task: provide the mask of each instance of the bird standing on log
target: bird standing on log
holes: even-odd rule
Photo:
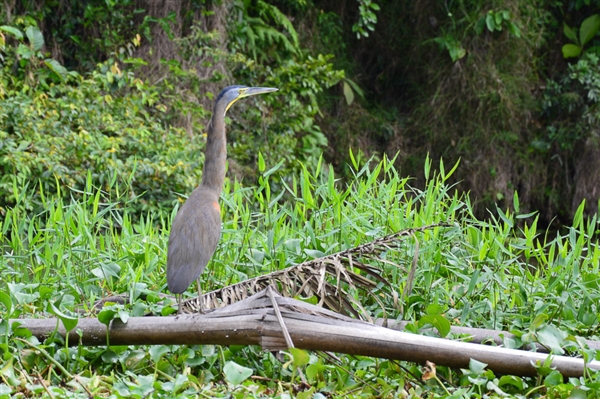
[[[270,92],[277,91],[277,88],[230,86],[222,90],[215,102],[212,118],[209,122],[208,127],[204,166],[201,184],[195,189],[175,216],[171,228],[168,246],[167,267],[167,281],[169,291],[178,295],[178,313],[182,313],[182,304],[181,295],[193,281],[197,280],[198,298],[201,313],[204,312],[199,278],[213,254],[219,241],[221,230],[221,222],[219,200],[225,178],[226,158],[226,148],[225,115],[234,102],[242,98]]]

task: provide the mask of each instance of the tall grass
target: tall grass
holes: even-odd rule
[[[375,290],[379,303],[357,291],[350,291],[373,317],[404,318],[415,322],[407,327],[415,332],[432,322],[512,330],[520,338],[504,342],[509,347],[537,340],[559,354],[566,350],[589,356],[575,336],[598,336],[597,305],[600,301],[598,218],[583,219],[583,203],[572,225],[564,235],[538,231],[536,214],[520,214],[518,195],[514,194],[512,211],[498,209],[485,220],[475,219],[469,197],[459,195],[447,181],[459,165],[445,171],[443,163],[438,171],[432,171],[429,159],[425,166],[426,186],[422,191],[411,186],[411,178],[401,177],[390,159],[377,162],[365,161],[351,154],[353,177],[349,182],[338,181],[328,165],[302,166],[300,176],[281,176],[278,165],[268,168],[259,156],[260,179],[255,187],[244,187],[234,181],[227,181],[222,197],[223,229],[220,244],[202,279],[206,291],[359,245],[400,230],[442,222],[448,223],[401,240],[378,258],[361,259],[379,268],[389,285],[379,284]],[[0,316],[0,350],[4,355],[4,383],[17,387],[19,379],[13,376],[15,359],[23,374],[44,371],[49,363],[32,352],[19,331],[8,331],[6,317],[47,317],[50,313],[75,322],[74,313],[89,312],[97,299],[115,293],[128,293],[131,302],[117,311],[139,316],[148,311],[166,314],[173,311],[169,300],[164,301],[166,248],[171,220],[178,206],[170,213],[133,215],[128,189],[107,191],[119,193],[115,199],[92,186],[90,178],[83,193],[67,203],[60,196],[42,196],[45,212],[30,215],[22,205],[8,210],[0,225]],[[126,396],[152,382],[167,394],[172,388],[173,376],[186,383],[178,389],[197,393],[207,389],[214,394],[227,391],[227,384],[213,391],[207,383],[231,372],[231,361],[260,371],[265,378],[290,379],[290,371],[268,354],[261,354],[254,348],[177,347],[129,348],[64,348],[54,337],[36,350],[64,366],[66,371],[97,382],[95,393],[119,392]],[[341,391],[356,389],[353,378],[367,370],[377,376],[376,388],[369,385],[364,390],[396,392],[409,375],[399,374],[399,368],[392,363],[342,357],[340,367],[326,366],[328,361],[312,355],[307,375],[315,385]],[[407,298],[402,296],[414,256],[417,262],[413,289]],[[33,187],[14,185],[15,198],[26,203]],[[558,381],[549,369],[543,374]],[[12,389],[0,382],[1,392]],[[57,376],[50,378],[55,385],[61,381]],[[482,390],[473,383],[470,390]]]
[[[446,182],[459,165],[446,172],[442,163],[439,171],[430,171],[430,161],[425,165],[426,185],[424,191],[411,187],[409,178],[399,176],[390,159],[375,163],[362,161],[351,154],[354,177],[349,183],[338,182],[331,168],[321,163],[311,169],[304,166],[299,177],[277,176],[279,164],[267,170],[263,160],[259,158],[260,176],[257,187],[242,187],[238,182],[228,181],[222,194],[223,230],[220,244],[203,278],[203,290],[210,290],[355,246],[403,229],[441,222],[448,222],[452,227],[438,227],[401,242],[385,255],[396,267],[384,262],[371,261],[381,269],[392,288],[379,287],[388,316],[418,319],[430,304],[438,304],[456,324],[510,329],[526,327],[540,314],[570,332],[585,332],[595,324],[595,308],[591,305],[599,298],[598,273],[600,251],[593,238],[598,227],[598,219],[584,220],[579,212],[568,234],[552,237],[537,231],[536,214],[520,215],[517,193],[512,203],[516,213],[499,210],[484,221],[474,218],[469,198],[461,196]],[[71,306],[82,305],[87,309],[100,297],[115,293],[129,293],[132,303],[142,294],[154,296],[165,289],[165,266],[168,231],[173,214],[149,214],[132,223],[125,191],[120,198],[109,198],[88,183],[81,200],[64,203],[59,197],[51,198],[42,195],[46,211],[36,215],[25,214],[20,207],[8,210],[1,229],[3,253],[0,268],[3,278],[0,287],[11,294],[25,313],[34,313],[44,308],[43,301],[68,294]],[[404,305],[404,314],[394,307],[392,298],[402,292],[415,251],[418,257],[414,290]],[[15,188],[18,198],[26,197],[28,187]]]

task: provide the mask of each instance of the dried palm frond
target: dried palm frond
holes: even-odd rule
[[[410,228],[340,252],[309,261],[281,270],[247,280],[204,294],[202,298],[204,309],[214,309],[229,305],[254,295],[269,286],[274,286],[285,297],[318,297],[318,305],[336,312],[362,319],[370,319],[362,304],[349,291],[359,289],[378,302],[385,314],[384,306],[376,295],[378,284],[390,287],[389,281],[381,275],[382,268],[371,263],[384,263],[398,267],[413,278],[419,252],[416,250],[409,273],[403,266],[382,257],[382,253],[392,250],[397,250],[401,240],[408,237],[413,237],[415,233],[442,226],[451,226],[445,223],[438,223],[416,228]],[[189,299],[182,304],[186,312],[197,312],[199,308],[197,299]],[[396,289],[391,289],[394,295],[394,304],[398,308],[398,295]],[[407,286],[412,287],[412,281],[408,281]],[[409,291],[405,290],[404,295],[408,295]]]

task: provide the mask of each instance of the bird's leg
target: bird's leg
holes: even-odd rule
[[[202,296],[202,292],[200,282],[200,278],[198,278],[197,281],[198,296],[198,300],[200,312],[202,314],[206,313],[205,312],[203,306]]]
[[[178,307],[177,314],[182,314],[182,294],[176,294],[178,303]]]

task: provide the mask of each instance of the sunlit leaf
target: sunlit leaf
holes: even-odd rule
[[[26,28],[25,33],[34,51],[40,51],[44,44],[44,39],[42,33],[37,26],[30,26]]]
[[[248,378],[253,375],[253,370],[249,368],[240,365],[232,361],[228,361],[223,368],[224,377],[227,382],[233,385],[238,385],[244,381]]]

